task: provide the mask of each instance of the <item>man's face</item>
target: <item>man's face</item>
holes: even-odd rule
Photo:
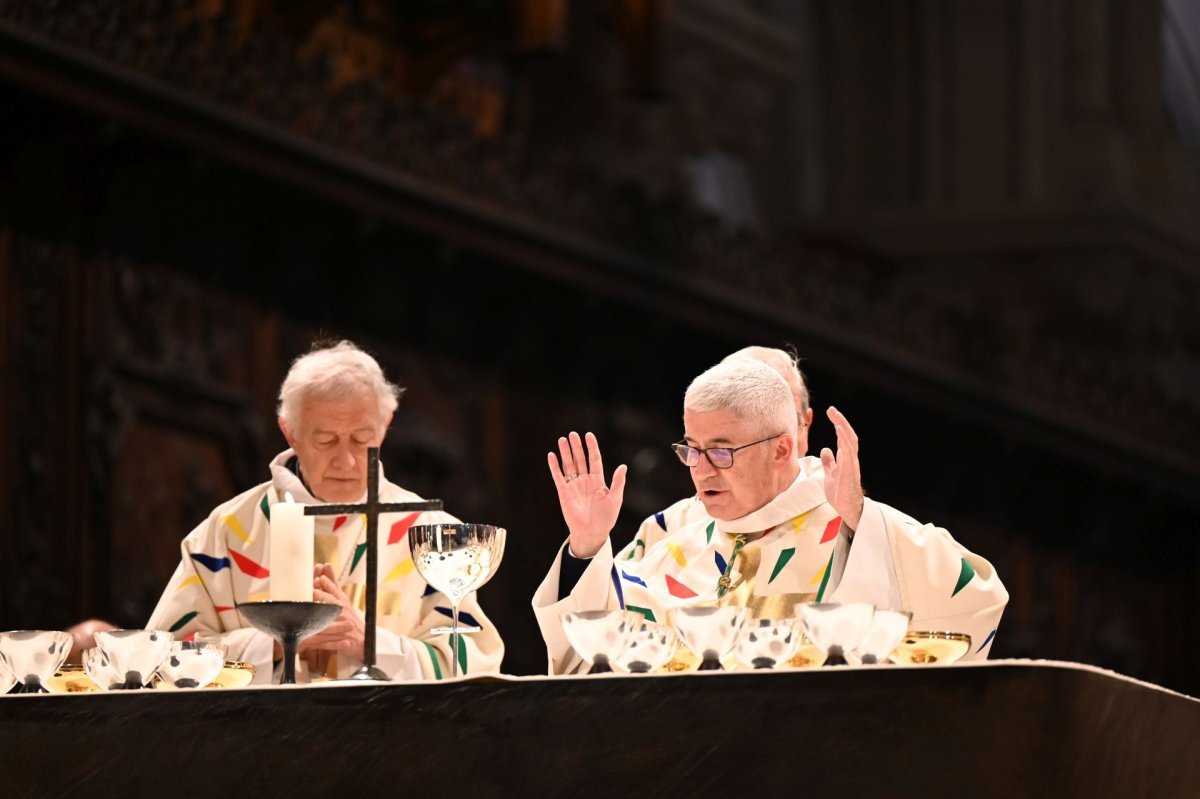
[[[306,396],[301,401],[296,418],[289,424],[281,418],[280,426],[289,444],[296,452],[304,480],[315,497],[325,503],[349,503],[358,501],[367,490],[367,448],[381,446],[389,419],[381,420],[375,398],[368,391],[363,393],[335,399]]]
[[[787,465],[795,459],[794,444],[788,434],[734,452],[732,468],[717,469],[702,455],[697,465],[689,468],[698,496],[712,518],[724,520],[736,519],[761,508],[788,486],[783,481],[789,476]],[[712,411],[684,411],[685,440],[689,445],[702,449],[717,447],[737,448],[781,431],[763,431],[726,408]]]

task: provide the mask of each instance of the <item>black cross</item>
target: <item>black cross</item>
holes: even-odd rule
[[[305,507],[304,514],[310,516],[333,515],[344,515],[362,513],[366,515],[366,610],[363,667],[351,679],[389,680],[388,676],[375,667],[376,649],[377,584],[378,578],[376,565],[378,520],[380,514],[389,512],[436,511],[442,510],[444,504],[439,499],[414,502],[390,503],[379,503],[379,448],[372,447],[368,449],[368,481],[366,502],[361,504],[315,505]]]

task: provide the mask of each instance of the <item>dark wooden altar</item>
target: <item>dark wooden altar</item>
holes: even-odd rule
[[[1200,795],[1200,761],[1194,754],[1200,731],[1200,701],[1097,669],[1059,662],[1017,660],[947,667],[824,670],[765,674],[695,674],[645,678],[509,678],[451,683],[0,697],[0,794],[6,797],[93,796],[553,796],[879,796],[962,797],[1109,796],[1192,797]]]

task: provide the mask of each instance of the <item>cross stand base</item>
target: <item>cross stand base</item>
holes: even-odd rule
[[[364,665],[354,673],[345,679],[348,681],[390,681],[390,678],[381,670],[377,667]]]

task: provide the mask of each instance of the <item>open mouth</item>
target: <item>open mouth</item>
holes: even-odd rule
[[[715,497],[725,492],[719,489],[704,489],[700,492],[701,496],[710,498]]]

